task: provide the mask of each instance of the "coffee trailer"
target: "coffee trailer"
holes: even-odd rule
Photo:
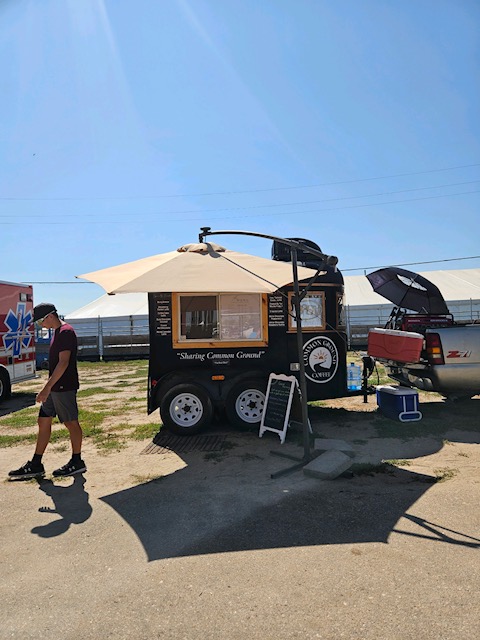
[[[215,416],[225,414],[233,425],[244,427],[260,425],[268,380],[270,373],[293,375],[299,378],[299,355],[296,320],[293,302],[294,284],[280,288],[273,293],[149,293],[150,351],[148,405],[149,414],[159,408],[163,425],[175,434],[188,435],[196,433],[209,425]],[[318,271],[314,281],[302,280],[299,284],[301,293],[307,291],[300,304],[302,339],[302,356],[305,369],[307,397],[309,401],[335,398],[359,394],[347,390],[347,337],[343,311],[344,283],[340,270],[308,252],[297,251],[298,263]],[[290,247],[274,241],[272,249],[272,259],[287,262],[291,260]],[[301,239],[290,239],[298,241],[321,252],[317,244]]]

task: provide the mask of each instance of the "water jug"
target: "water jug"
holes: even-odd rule
[[[362,378],[361,367],[352,362],[347,368],[347,387],[349,391],[361,390],[362,386]]]

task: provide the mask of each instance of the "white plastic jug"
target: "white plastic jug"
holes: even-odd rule
[[[362,376],[361,367],[352,362],[347,368],[347,389],[351,391],[361,390],[362,386]]]

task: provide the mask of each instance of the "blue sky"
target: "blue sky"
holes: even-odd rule
[[[69,313],[103,294],[97,285],[73,282],[76,275],[166,251],[197,240],[199,228],[237,229],[288,237],[304,237],[316,241],[325,253],[337,255],[344,274],[359,275],[364,267],[441,260],[480,255],[480,117],[479,38],[480,4],[475,0],[9,0],[0,3],[0,280],[71,284],[34,284],[35,301],[55,301],[60,312]],[[271,242],[237,235],[211,238],[232,249],[270,257]],[[480,267],[479,258],[410,267],[420,270]]]

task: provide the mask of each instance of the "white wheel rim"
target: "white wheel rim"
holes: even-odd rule
[[[204,412],[203,406],[199,398],[192,394],[184,393],[176,396],[175,397],[170,404],[169,413],[171,418],[177,425],[189,427],[196,425],[202,417]]]
[[[242,391],[236,399],[235,408],[237,414],[245,423],[255,423],[260,422],[263,411],[265,400],[265,394],[264,394],[256,389],[248,389],[243,391]]]

